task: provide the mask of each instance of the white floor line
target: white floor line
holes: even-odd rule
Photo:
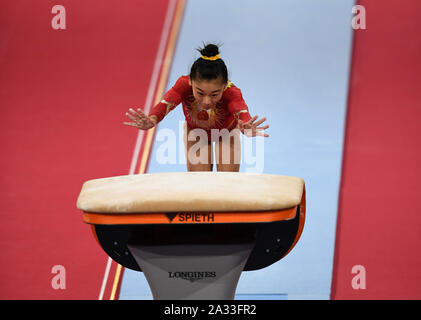
[[[145,105],[144,112],[148,114],[152,106],[154,92],[155,92],[159,76],[159,70],[162,64],[164,56],[166,46],[168,38],[170,33],[171,25],[175,11],[177,0],[169,0],[167,11],[161,36],[157,54],[155,61],[151,79],[148,90]],[[143,138],[144,132],[143,130],[138,130],[138,133],[136,143],[134,149],[130,167],[129,174],[134,174]],[[98,299],[103,300],[105,289],[108,279],[112,261],[111,257],[108,257],[106,268]]]
[[[146,114],[150,114],[149,113],[152,107],[153,98],[159,78],[159,71],[163,62],[165,51],[166,46],[170,32],[171,24],[175,11],[177,0],[170,0],[168,7],[158,50],[154,65],[154,66],[150,83],[148,90],[144,108],[143,109]],[[144,130],[138,130],[138,134],[132,158],[129,174],[134,174],[137,163],[139,156],[140,149],[144,134]]]

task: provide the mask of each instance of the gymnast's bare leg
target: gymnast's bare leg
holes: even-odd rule
[[[205,140],[204,137],[200,137],[196,134],[201,132],[200,131],[190,130],[185,123],[184,126],[184,140],[186,148],[186,152],[187,168],[188,171],[213,171],[212,154],[213,150],[212,143],[208,141],[207,136]]]

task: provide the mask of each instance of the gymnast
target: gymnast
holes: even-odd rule
[[[249,137],[261,136],[270,137],[263,131],[270,126],[260,126],[267,118],[258,120],[258,116],[251,117],[240,90],[228,78],[227,68],[219,53],[219,47],[214,44],[208,44],[198,50],[202,55],[193,64],[189,75],[179,77],[174,86],[166,93],[161,101],[146,115],[139,107],[136,111],[130,108],[126,115],[132,122],[124,122],[125,125],[132,126],[142,130],[147,130],[154,127],[172,110],[181,102],[186,121],[184,125],[184,139],[186,147],[187,171],[212,171],[213,166],[212,159],[212,142],[215,141],[215,157],[218,171],[226,171],[239,172],[241,152],[240,132]],[[207,139],[202,139],[201,133],[205,133]],[[220,133],[214,135],[215,130]],[[228,162],[226,156],[229,152]]]

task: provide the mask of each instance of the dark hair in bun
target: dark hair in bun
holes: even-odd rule
[[[219,53],[219,47],[214,44],[207,44],[202,48],[196,49],[201,53],[202,57],[198,58],[191,67],[190,76],[191,79],[213,80],[220,77],[224,83],[228,83],[228,73],[227,68],[224,62],[221,58],[215,58]],[[212,58],[215,60],[209,60],[205,58]]]

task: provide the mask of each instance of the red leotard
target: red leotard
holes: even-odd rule
[[[244,123],[252,118],[248,112],[248,108],[243,98],[239,88],[229,82],[223,94],[221,99],[215,106],[208,110],[199,110],[198,104],[193,95],[192,87],[189,84],[189,76],[181,76],[174,85],[164,96],[163,100],[154,107],[149,114],[149,116],[153,115],[157,117],[157,121],[160,121],[181,102],[183,106],[183,111],[186,119],[187,125],[190,129],[201,128],[207,131],[209,139],[211,139],[210,129],[224,129],[233,130],[237,125],[237,119],[241,119]]]

